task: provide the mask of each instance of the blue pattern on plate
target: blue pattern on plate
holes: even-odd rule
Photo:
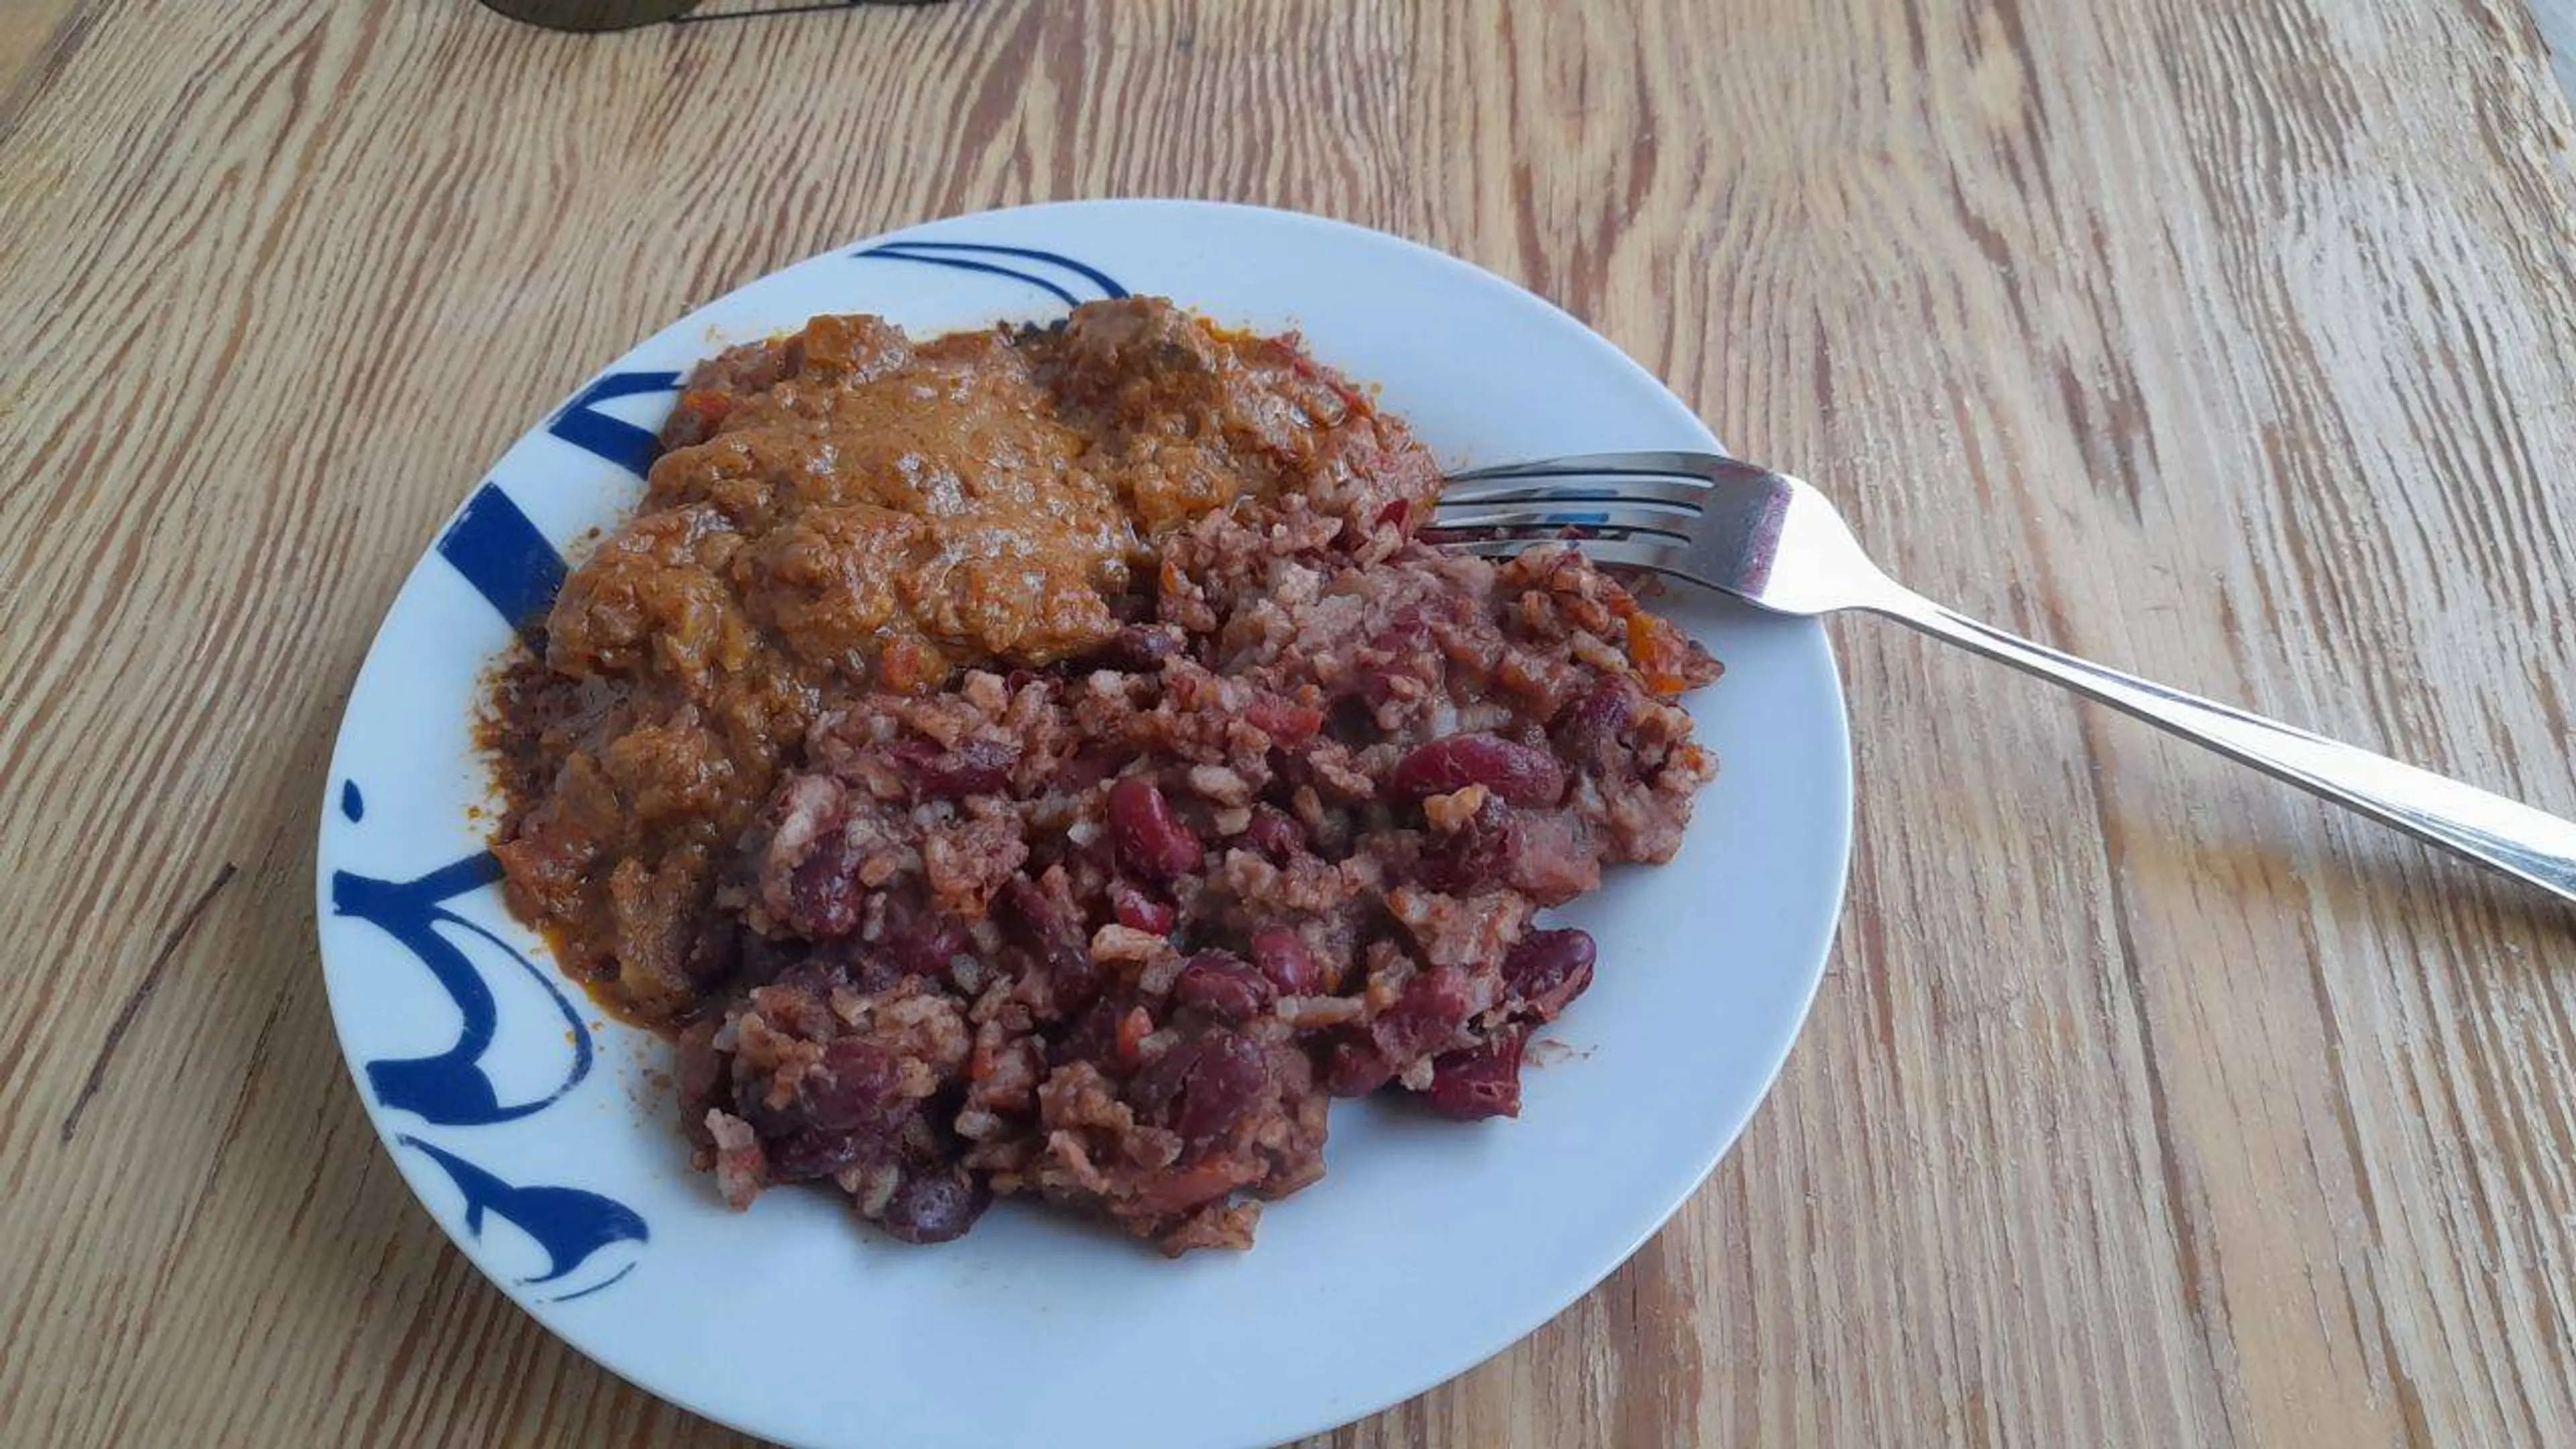
[[[628,1206],[594,1192],[549,1185],[516,1186],[464,1159],[418,1137],[403,1135],[396,1140],[426,1155],[442,1169],[465,1197],[464,1227],[479,1239],[488,1217],[496,1216],[518,1227],[546,1253],[547,1271],[519,1281],[524,1288],[564,1282],[597,1254],[621,1242],[649,1242],[650,1226]],[[604,1279],[556,1296],[555,1302],[586,1296],[619,1281],[636,1265],[631,1261]]]
[[[656,392],[677,392],[680,375],[676,372],[633,372],[605,374],[588,386],[547,422],[547,433],[621,467],[639,478],[645,476],[657,450],[656,432],[612,415],[595,406],[604,401]]]
[[[362,1071],[380,1106],[444,1127],[481,1127],[529,1117],[556,1103],[589,1075],[595,1057],[592,1040],[571,999],[546,972],[492,931],[449,909],[446,903],[499,882],[502,868],[489,852],[477,852],[410,880],[385,880],[336,869],[330,874],[333,913],[368,921],[409,951],[450,999],[460,1023],[455,1045],[425,1058],[368,1060]],[[545,1253],[548,1268],[519,1286],[569,1285],[592,1259],[621,1243],[647,1244],[650,1227],[630,1206],[595,1192],[551,1184],[515,1184],[420,1136],[400,1133],[394,1140],[435,1162],[465,1198],[465,1230],[479,1240],[490,1217],[512,1223]],[[561,554],[498,483],[487,482],[475,492],[433,549],[524,638],[534,640],[568,572]],[[505,955],[545,991],[565,1024],[568,1060],[555,1084],[540,1097],[504,1103],[481,1063],[499,1028],[499,1002],[472,959],[450,935],[461,931]],[[1003,278],[1038,289],[1070,306],[1087,299],[1128,297],[1128,289],[1095,267],[1052,252],[1016,246],[900,239],[852,253],[855,257],[908,262]],[[677,371],[607,373],[591,383],[547,421],[546,432],[641,479],[658,451],[655,430],[611,415],[600,404],[679,388]],[[551,1296],[553,1303],[585,1297],[621,1281],[637,1264],[630,1260],[605,1277]],[[365,817],[365,798],[354,778],[341,783],[339,810],[353,824]]]
[[[523,637],[533,638],[567,573],[561,555],[503,490],[488,481],[473,494],[454,522],[435,544],[435,551],[458,571]]]
[[[334,913],[368,921],[408,949],[449,997],[459,1016],[459,1038],[447,1050],[424,1058],[369,1060],[363,1070],[381,1105],[439,1125],[476,1126],[515,1120],[545,1109],[588,1075],[594,1055],[590,1036],[569,998],[544,972],[491,931],[447,909],[444,902],[500,880],[500,863],[488,852],[478,852],[414,880],[395,882],[334,870],[330,886]],[[542,1096],[504,1103],[480,1063],[499,1025],[496,995],[464,951],[445,932],[466,932],[507,956],[548,994],[567,1028],[569,1058],[557,1083]]]
[[[1130,295],[1128,290],[1101,270],[1052,252],[1014,246],[921,240],[894,240],[853,253],[855,258],[905,261],[1009,278],[1045,290],[1071,307],[1087,300],[1076,291],[1087,286],[1098,291],[1100,298],[1121,298]],[[1072,275],[1058,280],[1040,269],[1053,268]]]

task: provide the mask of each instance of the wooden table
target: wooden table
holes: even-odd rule
[[[1445,246],[1560,301],[1645,362],[1749,454],[1792,464],[1838,496],[1894,571],[1977,615],[2575,813],[2576,209],[2568,109],[2520,0],[1698,0],[1541,4],[981,0],[568,38],[516,27],[460,0],[364,4],[14,0],[0,34],[0,1118],[0,1439],[13,1444],[720,1444],[733,1437],[622,1384],[546,1336],[445,1245],[379,1150],[341,1068],[315,960],[311,857],[324,759],[353,670],[403,571],[489,459],[582,376],[682,309],[825,245],[943,213],[1043,198],[1168,192],[1308,207]],[[1322,1442],[1342,1445],[2576,1443],[2576,914],[2020,677],[1877,624],[1837,626],[1855,719],[1859,838],[1843,935],[1807,1034],[1754,1128],[1673,1225],[1559,1321],[1463,1379]]]

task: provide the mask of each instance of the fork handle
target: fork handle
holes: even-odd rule
[[[1876,611],[1930,634],[2043,677],[2451,851],[2576,903],[2576,824],[2456,780],[2084,660],[2002,631],[1908,592],[1870,606]]]

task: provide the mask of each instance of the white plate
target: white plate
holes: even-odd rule
[[[1838,678],[1821,628],[1712,602],[1668,603],[1729,667],[1691,706],[1723,767],[1676,862],[1627,870],[1566,917],[1600,938],[1600,977],[1553,1033],[1576,1051],[1528,1074],[1521,1119],[1462,1126],[1366,1104],[1337,1104],[1326,1181],[1266,1211],[1251,1253],[1197,1253],[1179,1262],[1011,1202],[951,1246],[908,1248],[863,1229],[829,1193],[779,1190],[738,1216],[686,1164],[654,1038],[599,1018],[502,906],[484,848],[486,788],[468,739],[479,675],[551,592],[561,551],[632,504],[648,438],[672,399],[672,376],[719,345],[790,329],[817,312],[879,312],[919,334],[1056,313],[1122,288],[1168,295],[1229,325],[1303,331],[1315,355],[1370,383],[1448,464],[1591,450],[1713,447],[1706,429],[1646,373],[1566,314],[1481,270],[1385,235],[1296,214],[1185,202],[1117,201],[1022,208],[942,221],[814,258],[730,294],[646,341],[508,452],[408,578],[357,680],[331,766],[319,849],[320,940],[333,1011],[353,1075],[388,1149],[425,1206],[482,1271],[551,1330],[623,1377],[698,1412],[779,1441],[821,1446],[1241,1446],[1319,1431],[1423,1391],[1528,1333],[1608,1274],[1678,1206],[1732,1142],[1780,1067],[1820,977],[1841,896],[1849,826],[1848,750]]]

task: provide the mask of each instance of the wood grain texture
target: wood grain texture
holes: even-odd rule
[[[449,1250],[378,1151],[340,1065],[313,952],[312,836],[330,733],[371,630],[434,525],[538,410],[671,315],[825,245],[942,213],[1038,198],[1181,193],[1316,209],[1452,249],[1564,303],[1667,379],[1736,445],[1826,486],[1894,573],[1976,615],[2576,814],[2570,747],[2576,638],[2576,216],[2567,107],[2518,0],[1774,0],[1452,4],[996,0],[570,38],[525,31],[469,5],[30,0],[0,24],[0,1087],[0,1439],[14,1444],[721,1445],[735,1438],[616,1381],[547,1337]],[[1317,1445],[2576,1444],[2576,916],[2038,684],[1865,621],[1843,626],[1860,806],[1850,904],[1829,980],[1777,1092],[1736,1151],[1673,1224],[1595,1294],[1480,1370]]]

